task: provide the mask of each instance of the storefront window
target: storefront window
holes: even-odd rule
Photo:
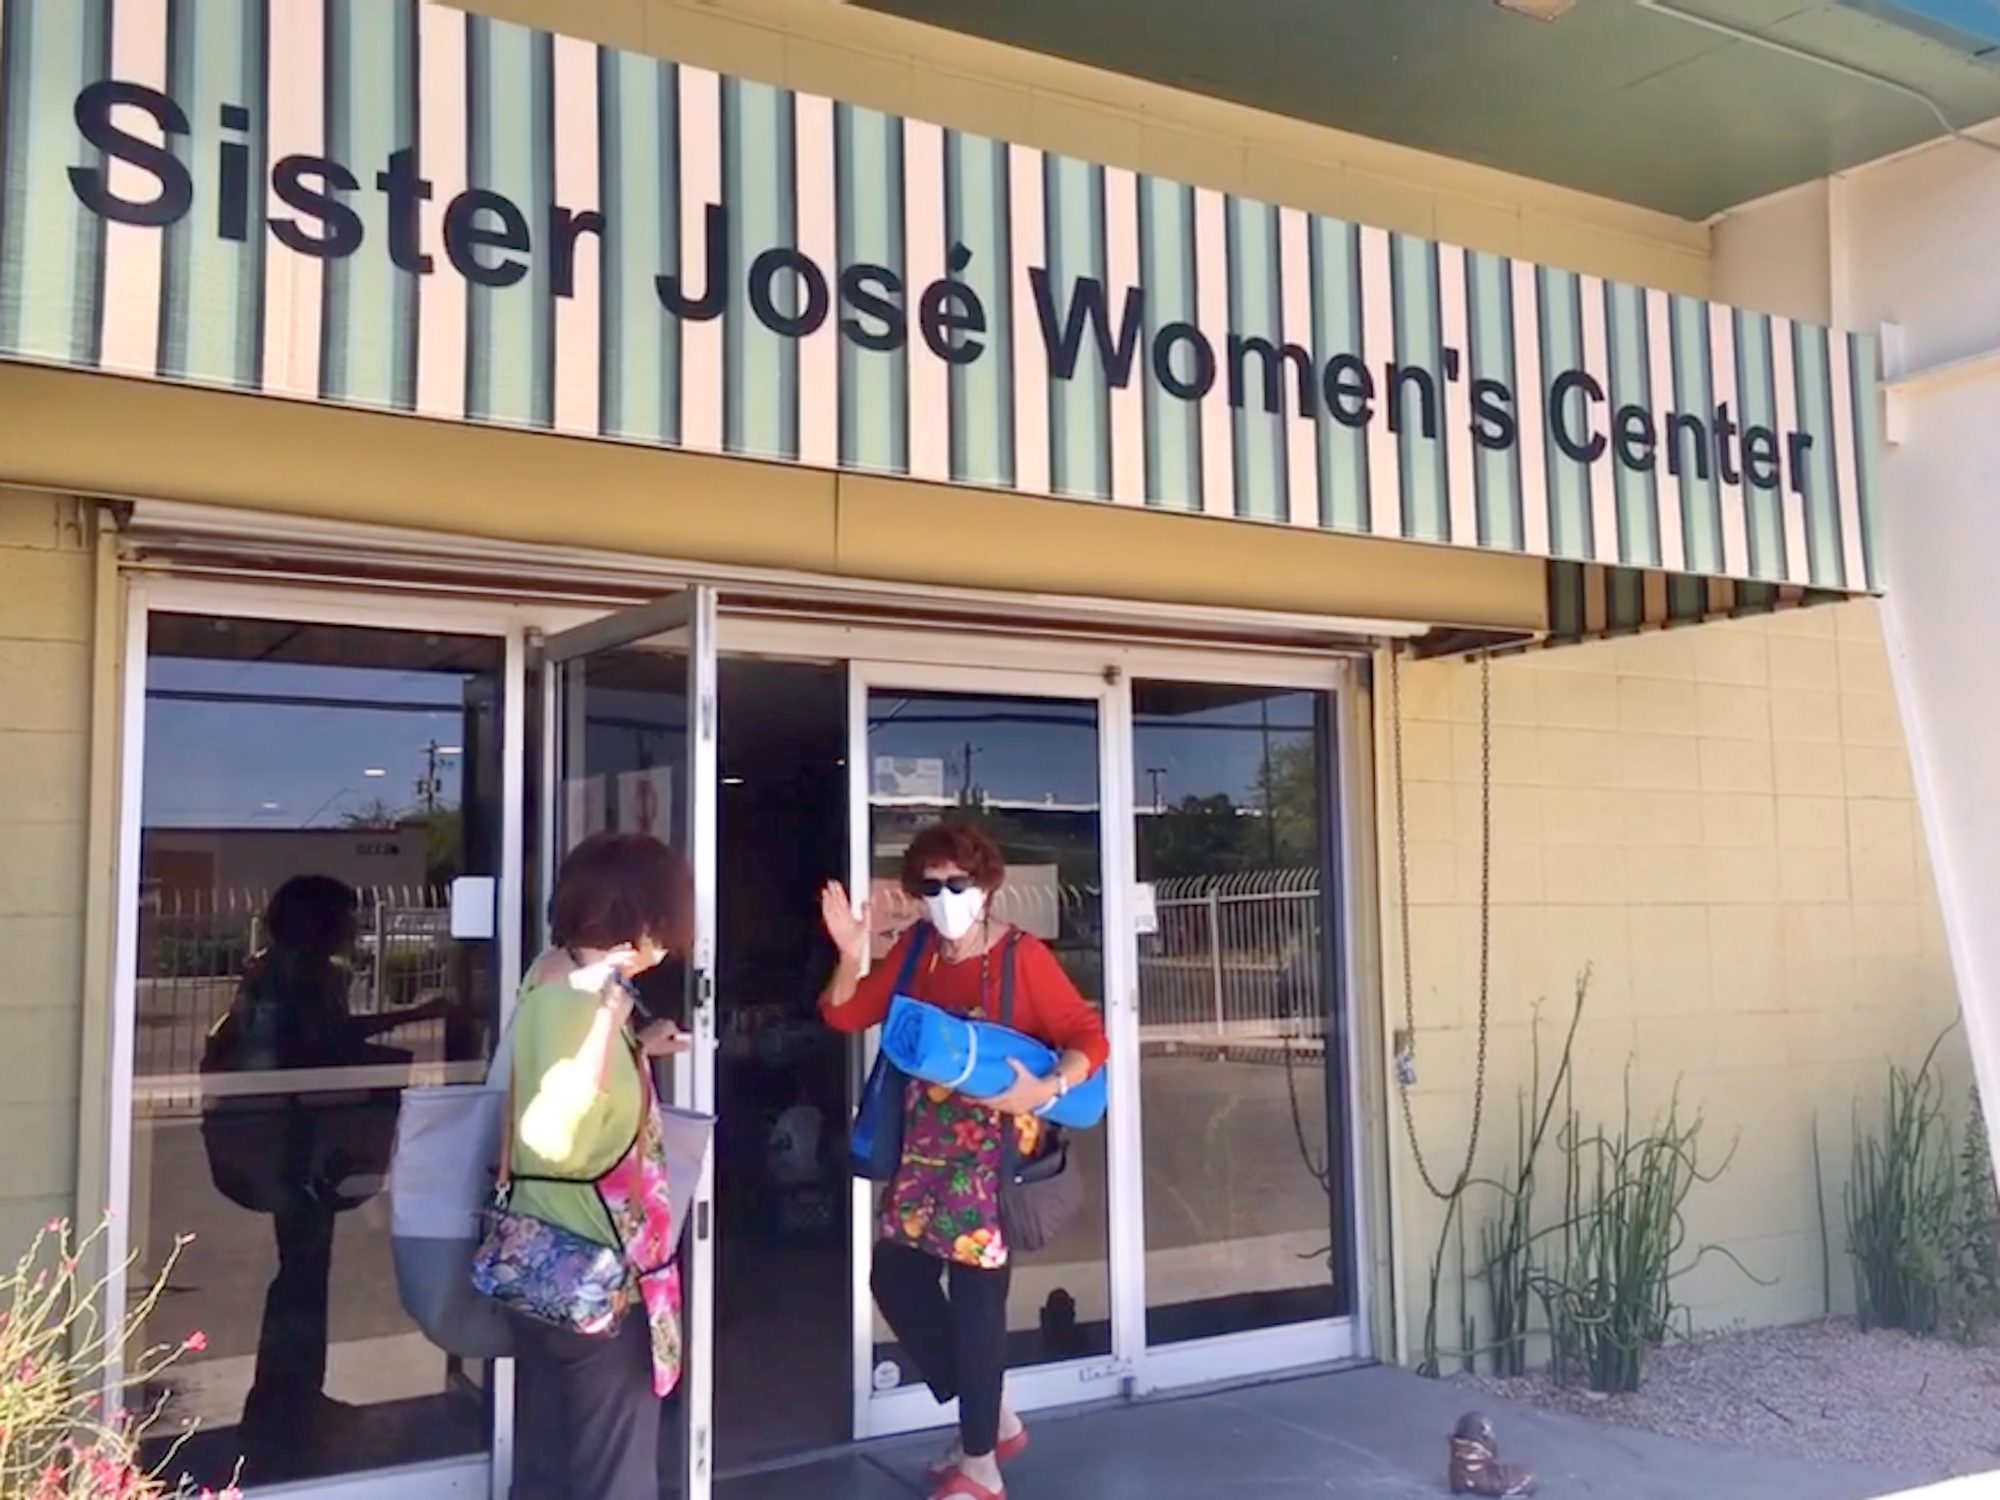
[[[1330,744],[1324,695],[1294,690],[1137,681],[1133,687],[1136,849],[1139,878],[1151,887],[1154,929],[1140,938],[1139,971],[1148,1344],[1157,1346],[1334,1316],[1346,1309],[1341,1123],[1336,1109],[1339,1026],[1334,999],[1327,844]]]
[[[140,852],[130,1221],[142,1270],[162,1264],[179,1236],[190,1236],[167,1291],[177,1324],[203,1330],[206,1345],[166,1373],[160,1433],[197,1425],[174,1463],[201,1484],[277,1484],[484,1452],[490,1428],[486,1370],[447,1358],[406,1320],[395,1297],[384,1180],[400,1090],[407,1085],[481,1078],[499,1014],[499,951],[492,937],[454,938],[450,916],[455,881],[501,873],[502,645],[498,639],[159,613],[149,630]],[[483,899],[490,933],[494,887],[474,880],[459,888],[461,910],[476,920]]]

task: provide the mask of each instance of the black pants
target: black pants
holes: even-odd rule
[[[304,1198],[278,1210],[273,1219],[279,1269],[267,1289],[256,1357],[252,1392],[246,1405],[246,1420],[260,1420],[273,1409],[290,1414],[282,1420],[298,1420],[299,1404],[322,1395],[328,1360],[330,1287],[336,1216],[331,1207]]]
[[[1006,1362],[1006,1307],[1011,1268],[985,1269],[945,1261],[909,1247],[884,1240],[875,1247],[870,1286],[879,1309],[940,1403],[958,1399],[961,1445],[967,1456],[982,1457],[996,1450]]]
[[[611,1338],[592,1338],[524,1320],[516,1320],[518,1469],[521,1477],[514,1493],[523,1500],[656,1500],[661,1491],[658,1470],[662,1402],[653,1393],[649,1328],[643,1313],[634,1310]]]

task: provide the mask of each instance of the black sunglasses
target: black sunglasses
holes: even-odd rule
[[[975,883],[972,877],[962,874],[942,879],[932,878],[925,878],[918,883],[919,893],[926,898],[934,898],[948,891],[954,894],[961,894],[973,888]]]

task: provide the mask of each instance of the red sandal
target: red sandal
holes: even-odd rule
[[[1005,1500],[1004,1488],[998,1491],[990,1490],[967,1476],[960,1470],[954,1469],[932,1493],[930,1500]]]
[[[1004,1464],[1018,1459],[1029,1447],[1029,1429],[1024,1425],[1013,1436],[1000,1441],[995,1448],[995,1460]],[[932,1464],[926,1470],[926,1481],[935,1487],[959,1472],[959,1461],[940,1461]]]

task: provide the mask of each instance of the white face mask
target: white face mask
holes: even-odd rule
[[[970,932],[984,914],[987,894],[976,885],[961,892],[945,890],[938,895],[924,898],[929,921],[946,941],[956,941]]]

